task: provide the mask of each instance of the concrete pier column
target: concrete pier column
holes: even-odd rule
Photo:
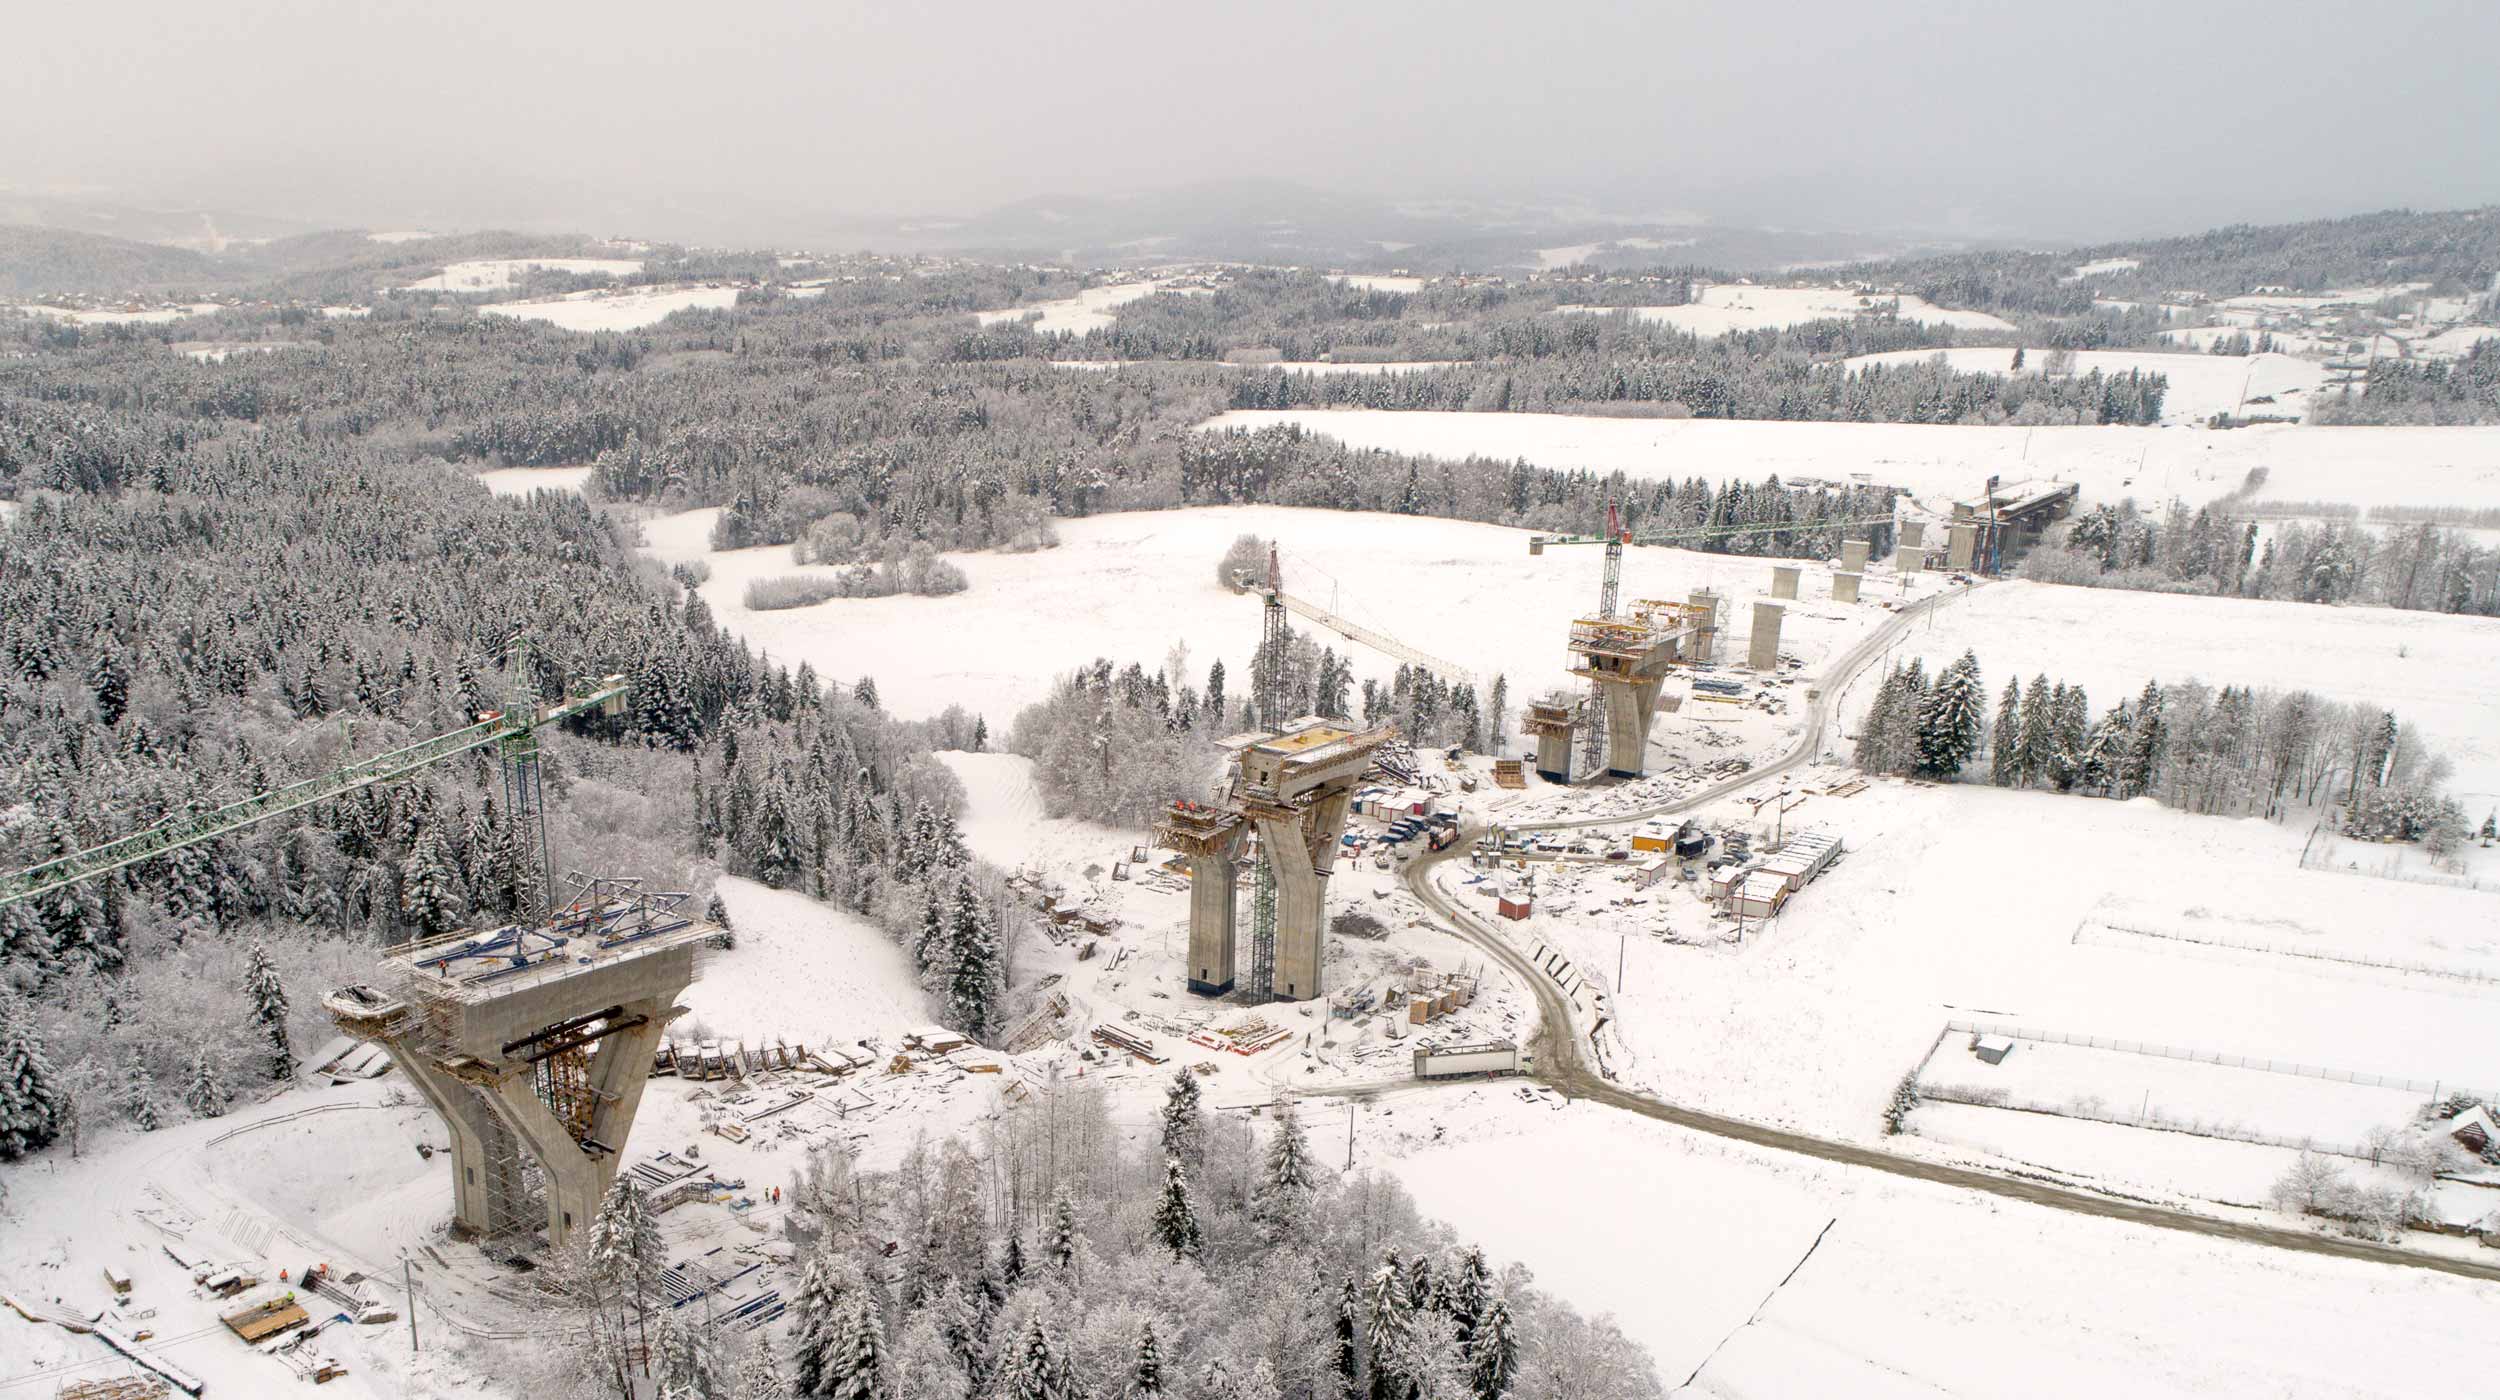
[[[1186,973],[1188,990],[1198,995],[1221,996],[1232,990],[1236,976],[1237,883],[1234,845],[1215,852],[1189,854],[1184,857],[1191,879],[1190,936]]]
[[[1842,543],[1840,571],[1851,573],[1863,573],[1869,558],[1870,541],[1862,539],[1845,539]]]
[[[1569,734],[1555,731],[1545,731],[1538,734],[1535,765],[1540,777],[1551,783],[1566,784],[1570,781],[1573,744]]]
[[[1778,599],[1794,599],[1798,597],[1798,593],[1801,570],[1795,566],[1773,566],[1771,596]]]
[[[1325,913],[1325,875],[1313,865],[1308,835],[1302,822],[1260,818],[1257,822],[1263,854],[1276,878],[1276,930],[1273,992],[1281,1000],[1306,1000],[1320,995],[1320,962]]]
[[[1647,747],[1664,676],[1654,678],[1610,683],[1604,687],[1608,726],[1609,772],[1615,776],[1633,778],[1645,775]]]
[[[1748,666],[1757,671],[1771,671],[1777,668],[1781,628],[1784,611],[1777,603],[1757,602],[1754,608],[1752,634],[1749,647]]]
[[[1858,601],[1862,575],[1851,572],[1839,572],[1832,575],[1832,601],[1852,604]]]
[[[395,1040],[382,1046],[400,1072],[442,1120],[448,1132],[455,1190],[453,1228],[458,1237],[482,1238],[497,1232],[496,1205],[518,1199],[524,1190],[517,1153],[518,1145],[510,1130],[474,1087],[444,1072],[425,1056],[409,1053]]]

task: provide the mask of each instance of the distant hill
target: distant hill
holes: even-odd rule
[[[226,282],[228,276],[207,255],[191,250],[92,233],[17,224],[0,224],[0,295],[25,296],[53,293],[111,295],[125,292],[158,293],[198,291]]]

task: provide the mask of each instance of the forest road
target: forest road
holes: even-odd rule
[[[1564,1094],[1720,1138],[2090,1216],[2295,1251],[2431,1270],[2481,1280],[2500,1281],[2500,1265],[2167,1208],[1997,1172],[1913,1159],[1876,1148],[1685,1107],[1614,1084],[1593,1069],[1561,989],[1503,936],[1454,904],[1430,879],[1437,865],[1471,847],[1484,828],[1470,825],[1446,850],[1422,853],[1405,867],[1404,882],[1455,934],[1503,964],[1539,1000],[1540,1027],[1529,1048],[1532,1066],[1525,1076]],[[1909,609],[1848,652],[1824,680],[1799,740],[1788,753],[1762,767],[1658,807],[1598,819],[1516,825],[1509,830],[1554,830],[1616,825],[1685,811],[1791,770],[1819,754],[1832,703],[1852,680],[1932,609],[1960,596],[1959,592],[1938,595]]]

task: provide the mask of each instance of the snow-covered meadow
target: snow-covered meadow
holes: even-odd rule
[[[583,291],[543,300],[502,303],[478,308],[482,314],[543,321],[565,330],[586,333],[640,329],[685,309],[727,309],[735,304],[739,290],[733,286],[642,287],[619,291]]]
[[[2013,324],[1984,312],[1938,307],[1913,294],[1865,293],[1838,287],[1770,287],[1745,284],[1719,284],[1701,288],[1694,302],[1679,306],[1619,308],[1596,306],[1566,306],[1557,309],[1574,314],[1614,314],[1621,311],[1708,339],[1738,331],[1781,328],[1816,320],[1872,316],[1896,309],[1901,320],[1970,330],[2011,332]]]
[[[473,259],[446,265],[442,272],[407,284],[411,290],[466,292],[494,291],[509,288],[530,271],[562,272],[581,276],[626,277],[641,271],[645,263],[639,259],[560,258]]]
[[[2254,467],[2268,468],[2259,499],[2340,501],[2363,506],[2411,504],[2500,507],[2500,427],[2383,428],[2270,425],[2222,432],[2161,427],[2018,427],[1642,418],[1524,413],[1343,409],[1339,410],[1233,410],[1209,419],[1203,429],[1258,428],[1287,422],[1355,446],[1453,458],[1518,459],[1549,468],[1623,472],[1634,480],[1759,480],[1767,476],[1897,484],[1932,502],[1976,493],[1986,478],[2050,476],[2080,483],[2087,502],[2178,497],[2194,505],[2240,490]]]
[[[1112,327],[1114,309],[1164,290],[1164,282],[1148,280],[1117,283],[1090,288],[1067,297],[975,313],[981,326],[1016,322],[1032,318],[1036,333],[1079,335]]]
[[[2219,413],[2306,419],[2314,396],[2325,380],[2323,364],[2282,354],[2234,356],[2136,351],[2083,351],[2075,353],[2072,374],[2122,375],[2131,372],[2160,373],[2168,380],[2162,417],[2163,424],[2202,424]],[[1933,361],[1962,372],[2044,374],[2050,351],[2028,347],[2022,371],[2012,370],[2012,351],[2001,347],[1967,347],[1951,349],[1886,352],[1857,356],[1845,361],[1854,371],[1872,365],[1904,365]]]
[[[953,596],[839,599],[803,608],[757,612],[744,607],[745,586],[755,579],[832,570],[794,565],[785,546],[716,553],[707,546],[714,509],[644,522],[649,553],[667,564],[704,558],[713,570],[701,593],[720,622],[787,665],[806,659],[827,676],[875,675],[884,705],[906,717],[928,716],[956,703],[986,715],[997,735],[1023,706],[1044,698],[1055,677],[1098,657],[1159,667],[1176,643],[1186,643],[1193,678],[1219,658],[1239,677],[1258,638],[1258,604],[1216,584],[1216,563],[1236,536],[1251,532],[1280,542],[1286,591],[1474,672],[1483,686],[1505,674],[1515,715],[1528,696],[1565,683],[1567,625],[1594,604],[1601,559],[1594,550],[1554,550],[1531,558],[1523,530],[1440,519],[1261,506],[1127,513],[1058,522],[1059,547],[1027,554],[978,553],[948,556],[970,577],[970,590]],[[1769,592],[1772,560],[1638,548],[1625,561],[1624,598],[1681,598],[1698,587],[1719,590],[1733,631],[1749,626],[1751,601]],[[1827,571],[1813,566],[1783,629],[1783,648],[1811,665],[1877,626],[1885,613],[1872,592],[1857,606],[1829,604]],[[1314,638],[1349,656],[1358,676],[1389,677],[1396,662],[1319,629]]]

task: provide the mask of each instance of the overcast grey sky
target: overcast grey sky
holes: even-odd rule
[[[399,4],[359,0],[20,0],[0,20],[11,75],[0,91],[0,183],[86,187],[349,223],[561,221],[600,232],[673,206],[770,223],[796,210],[871,215],[984,209],[1032,195],[1112,193],[1255,176],[1380,197],[1569,200],[1625,211],[1675,209],[1810,228],[1926,228],[2075,237],[2176,231],[2405,205],[2445,208],[2500,200],[2500,0],[2083,0],[2065,4],[1786,0],[1704,4],[1417,3],[1031,1]]]

